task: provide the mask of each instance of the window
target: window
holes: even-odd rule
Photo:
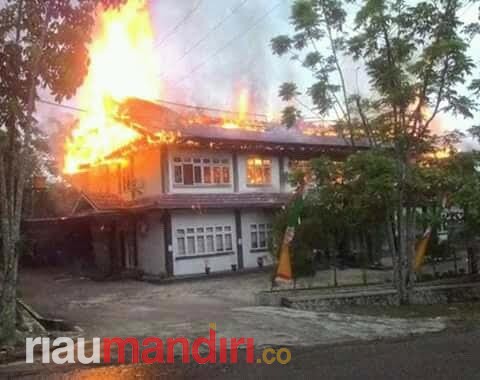
[[[185,230],[181,229],[178,229],[177,232],[177,246],[178,254],[180,255],[184,255],[186,254],[185,237]]]
[[[177,185],[185,185],[189,186],[196,185],[228,185],[231,183],[230,166],[230,159],[226,158],[221,159],[181,157],[174,157],[173,162],[173,171],[174,183]]]
[[[251,240],[251,250],[264,250],[268,248],[268,243],[271,237],[272,229],[272,224],[250,224]]]
[[[232,226],[218,226],[212,227],[203,227],[180,229],[176,229],[177,249],[177,256],[188,256],[233,252],[233,234]]]
[[[270,185],[272,180],[272,160],[264,158],[258,157],[247,158],[247,181],[248,185]]]
[[[211,167],[209,166],[204,166],[203,171],[203,183],[206,184],[211,184]]]

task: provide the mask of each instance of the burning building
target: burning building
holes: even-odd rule
[[[271,257],[268,250],[274,212],[287,204],[293,190],[287,180],[293,163],[324,155],[342,160],[352,149],[337,137],[308,135],[295,128],[289,130],[279,124],[247,120],[236,126],[232,123],[225,124],[225,119],[203,115],[186,116],[162,105],[138,99],[129,99],[118,108],[118,121],[138,135],[134,140],[97,161],[79,166],[67,177],[81,195],[67,219],[76,219],[89,226],[93,256],[97,267],[108,273],[113,271],[134,270],[153,276],[176,276],[256,267],[260,263],[271,264]]]
[[[341,139],[330,134],[305,133],[299,128],[288,129],[278,124],[252,118],[243,109],[234,114],[214,115],[208,111],[156,103],[161,86],[153,69],[152,45],[153,39],[144,0],[130,0],[120,11],[109,10],[100,14],[97,34],[90,48],[91,67],[80,95],[80,106],[88,111],[80,120],[67,144],[64,165],[65,178],[80,192],[78,199],[67,216],[48,221],[61,231],[68,225],[73,237],[100,271],[110,273],[131,270],[158,277],[176,276],[251,268],[263,263],[272,263],[268,250],[274,212],[287,204],[292,191],[287,178],[293,162],[308,160],[321,155],[342,159],[353,149]],[[241,104],[247,103],[243,94]]]

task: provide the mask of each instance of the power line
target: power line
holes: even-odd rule
[[[471,1],[470,4],[466,5],[466,7],[463,12],[458,16],[461,18],[463,18],[465,16],[472,6],[473,6],[477,3],[475,1]]]
[[[296,102],[306,110],[308,111],[318,119],[324,120],[323,119],[317,112],[316,112],[302,101],[296,96],[294,99]]]
[[[222,25],[236,13],[248,0],[242,0],[236,7],[232,9],[230,13],[228,14],[214,26],[208,30],[206,34],[185,51],[181,57],[176,61],[176,65],[180,62],[188,55],[199,46],[209,38],[212,34],[214,32],[219,29]]]
[[[169,105],[185,108],[191,109],[208,111],[225,113],[230,114],[238,114],[238,112],[210,107],[199,106],[195,106],[161,99],[157,99],[156,102]],[[85,113],[90,112],[90,110],[61,104],[59,103],[48,101],[43,99],[39,99],[38,102],[52,106],[73,111]],[[266,116],[265,114],[255,113],[246,113],[246,115],[265,118]]]
[[[194,7],[186,13],[184,17],[164,36],[161,40],[159,40],[161,41],[153,46],[157,48],[161,46],[172,36],[176,33],[179,28],[187,22],[190,18],[199,8],[203,1],[204,0],[198,0]]]
[[[233,38],[223,45],[210,56],[202,62],[196,66],[186,75],[176,82],[177,84],[182,82],[193,74],[214,58],[225,49],[229,47],[232,43],[239,39],[243,37],[256,27],[265,19],[277,8],[279,7],[281,3],[279,1],[276,5],[271,8],[259,18],[248,28],[242,32],[234,36]]]
[[[58,103],[53,102],[42,99],[39,99],[38,102],[48,105],[61,108],[66,109],[73,111],[85,113],[89,111],[86,109],[79,108],[72,106],[65,105]]]
[[[159,99],[155,100],[159,103],[176,106],[191,109],[201,110],[208,111],[225,113],[232,114],[237,114],[240,112],[216,108],[200,106],[189,105],[170,101]],[[266,118],[266,114],[256,113],[248,113],[247,111],[246,115]]]

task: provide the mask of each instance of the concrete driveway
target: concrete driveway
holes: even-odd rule
[[[161,338],[185,336],[191,338],[207,334],[210,322],[216,322],[218,336],[235,337],[254,337],[257,346],[272,345],[284,345],[305,346],[362,339],[367,340],[439,331],[446,327],[442,319],[394,319],[325,312],[319,313],[281,308],[257,307],[253,305],[255,292],[269,288],[269,275],[265,273],[248,274],[229,277],[195,280],[165,284],[155,284],[130,280],[97,282],[84,278],[68,276],[59,272],[43,270],[23,270],[20,279],[20,292],[25,301],[46,317],[61,318],[83,329],[82,337],[131,336],[137,337],[156,336]],[[323,278],[329,274],[321,274],[316,280],[317,285]],[[352,273],[353,278],[362,274]]]

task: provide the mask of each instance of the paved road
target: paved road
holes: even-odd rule
[[[46,367],[35,374],[25,368],[9,378],[34,379],[133,379],[137,378],[174,379],[289,379],[334,379],[338,380],[357,379],[374,380],[378,379],[399,380],[432,379],[439,380],[456,379],[469,380],[480,379],[480,331],[474,332],[449,332],[399,340],[362,343],[355,343],[292,349],[292,360],[288,365],[241,364],[241,355],[239,364],[223,365],[190,365],[126,366],[80,369],[69,372],[67,368],[59,368]],[[7,373],[0,371],[0,378],[7,377]]]

